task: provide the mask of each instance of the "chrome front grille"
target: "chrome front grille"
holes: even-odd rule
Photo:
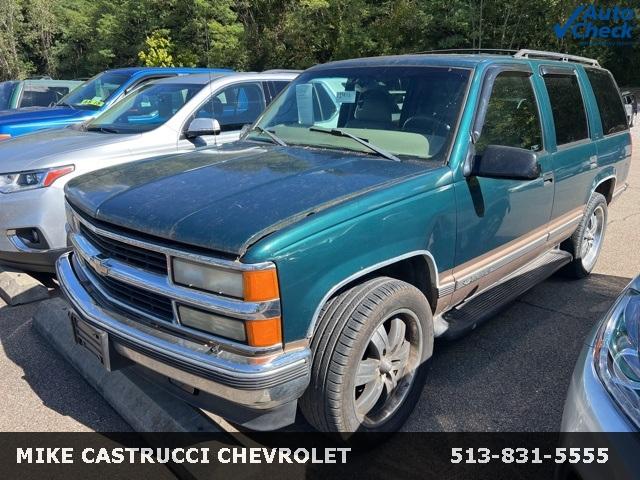
[[[98,290],[103,292],[110,299],[115,300],[128,307],[151,316],[157,319],[169,322],[174,322],[174,316],[171,299],[163,295],[157,294],[120,281],[112,278],[100,275],[89,265],[85,263],[85,267],[89,269],[93,276],[92,280],[94,281]]]
[[[69,240],[74,249],[74,263],[92,287],[97,302],[126,315],[130,320],[143,319],[150,320],[184,337],[215,343],[228,350],[257,355],[276,350],[281,346],[254,347],[182,325],[176,313],[181,305],[240,320],[262,320],[281,316],[279,299],[253,302],[190,288],[173,282],[169,258],[182,258],[193,262],[229,269],[243,270],[273,268],[273,264],[268,263],[247,265],[235,260],[228,260],[174,248],[161,241],[143,239],[143,235],[127,235],[123,230],[100,221],[95,221],[77,213],[68,205]]]
[[[82,223],[79,228],[83,236],[102,254],[107,257],[122,261],[127,264],[160,274],[166,275],[168,272],[166,255],[162,253],[137,247],[93,232]]]

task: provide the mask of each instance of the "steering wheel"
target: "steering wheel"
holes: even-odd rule
[[[409,118],[404,124],[403,130],[422,134],[435,135],[444,137],[448,135],[451,130],[450,124],[431,116],[417,116]],[[415,122],[415,126],[409,125]]]

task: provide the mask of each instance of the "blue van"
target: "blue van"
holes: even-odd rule
[[[43,129],[60,128],[73,124],[80,123],[97,115],[108,108],[122,96],[141,84],[151,80],[179,75],[210,72],[219,74],[232,71],[227,69],[175,68],[133,67],[105,71],[95,76],[64,97],[53,107],[46,107],[17,111],[9,111],[0,113],[0,140],[4,140]]]

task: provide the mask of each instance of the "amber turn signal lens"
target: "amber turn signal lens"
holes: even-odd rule
[[[267,347],[282,343],[281,317],[275,317],[270,319],[246,321],[245,323],[247,342],[250,346],[259,347]]]
[[[254,302],[273,300],[279,298],[279,292],[277,274],[275,269],[261,270],[243,272],[243,284],[244,300]]]

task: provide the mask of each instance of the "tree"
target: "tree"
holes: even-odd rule
[[[33,72],[55,74],[64,77],[90,76],[105,69],[143,64],[171,64],[189,66],[231,67],[236,69],[261,70],[269,68],[305,68],[317,63],[338,59],[454,48],[530,48],[569,52],[598,58],[602,64],[611,68],[622,85],[640,84],[640,33],[635,25],[633,44],[607,45],[584,44],[571,38],[558,39],[552,30],[555,23],[567,21],[577,4],[572,0],[413,0],[50,0],[0,0],[0,78],[20,78]],[[618,4],[617,0],[602,0],[597,4],[606,8]]]
[[[0,79],[3,80],[23,78],[33,69],[28,60],[24,59],[21,50],[20,41],[23,25],[23,18],[18,0],[0,0]]]
[[[29,26],[25,29],[22,41],[24,45],[28,50],[29,56],[35,64],[37,71],[51,76],[55,76],[57,72],[57,59],[54,52],[54,40],[58,33],[58,18],[54,10],[54,3],[49,0],[26,0],[23,6],[25,24]]]
[[[145,43],[148,49],[139,52],[138,57],[144,66],[155,67],[170,67],[175,66],[173,62],[173,56],[171,55],[172,45],[168,30],[164,29],[155,31],[149,36],[146,37]]]

